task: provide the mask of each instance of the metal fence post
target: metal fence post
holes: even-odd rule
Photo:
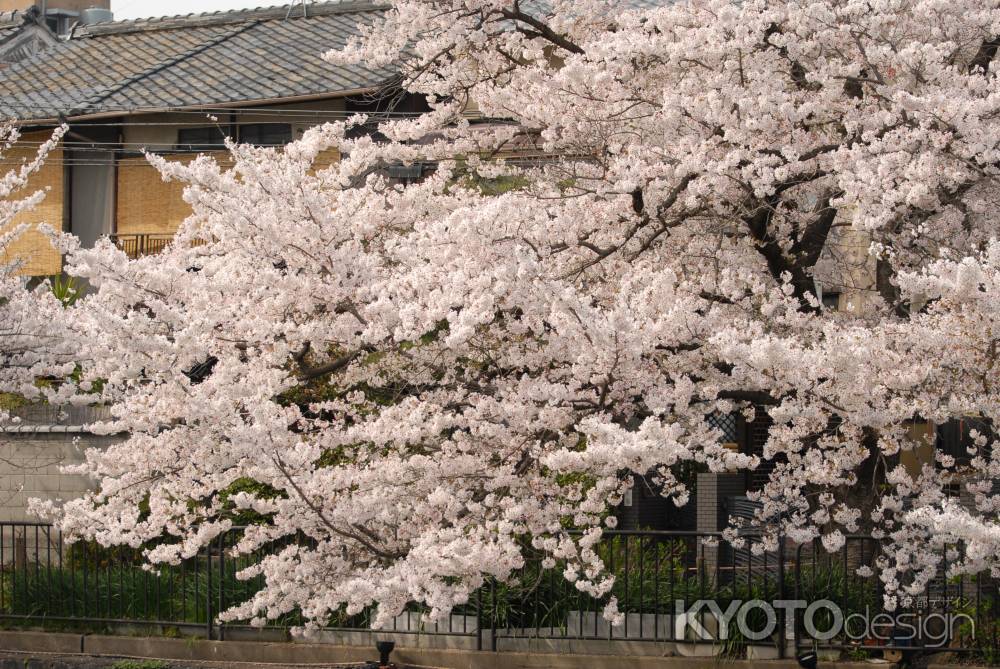
[[[225,610],[225,596],[224,589],[225,567],[224,559],[225,549],[225,533],[221,533],[218,538],[219,548],[219,572],[218,587],[219,593],[218,610],[220,613]],[[220,621],[217,625],[217,632],[218,640],[224,640],[224,624]]]
[[[213,637],[213,597],[212,586],[213,582],[212,575],[211,552],[211,545],[205,546],[206,570],[206,584],[205,593],[206,599],[205,603],[206,609],[206,627],[207,639],[211,640]]]
[[[491,601],[490,626],[491,632],[491,650],[496,653],[497,649],[497,639],[496,614],[497,610],[496,593],[496,581],[494,577],[491,581],[491,590],[492,594]]]
[[[785,545],[782,533],[779,530],[778,537],[778,574],[777,572],[778,599],[783,600],[787,600],[785,589],[785,557],[784,553]],[[779,633],[778,654],[780,660],[786,658],[786,645],[787,641],[786,626],[786,610],[783,605],[778,612],[778,627]]]
[[[482,586],[477,591],[476,620],[477,618],[476,627],[476,632],[477,636],[476,647],[476,651],[482,651],[483,647],[483,630],[482,628],[483,624],[482,605]]]

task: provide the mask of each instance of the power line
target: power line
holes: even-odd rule
[[[61,155],[49,155],[44,161],[43,165],[112,167],[116,165],[127,169],[131,167],[152,168],[153,166],[143,160],[143,154],[134,153],[119,157],[129,161],[98,160]],[[550,163],[561,159],[586,160],[589,156],[577,153],[553,152],[512,152],[496,156],[512,166],[523,163]],[[186,157],[209,156],[225,167],[235,165],[236,161],[225,149],[215,152],[205,151],[197,152],[167,150],[149,151],[153,154],[174,161]],[[461,159],[458,155],[450,158],[430,158],[413,160],[413,164],[436,165],[442,162]],[[0,157],[0,167],[22,167],[28,159],[20,160],[8,157]],[[341,160],[316,160],[309,164],[313,166],[330,166],[340,164]],[[93,153],[119,154],[118,152],[108,149],[95,149]]]
[[[587,157],[558,155],[546,155],[542,156],[512,156],[504,158],[506,163],[513,166],[538,165],[556,162],[560,159],[567,158],[585,160]],[[64,161],[56,159],[57,160],[46,161],[45,165],[76,167],[114,167],[115,163],[95,161],[91,162],[83,161],[76,162],[71,160]],[[137,163],[133,164],[118,165],[119,168],[144,168],[155,169],[148,163]],[[331,161],[329,162],[313,162],[308,165],[314,167],[327,167],[340,164],[340,161]],[[0,160],[0,167],[13,168],[18,168],[22,166],[22,162],[4,161]],[[450,159],[436,159],[415,161],[422,165],[436,165]],[[231,167],[235,165],[235,161],[217,161],[222,167]]]
[[[138,122],[128,121],[72,123],[70,125],[77,128],[106,127],[188,127],[192,126],[201,127],[216,125],[224,126],[235,125],[253,125],[261,122],[254,119],[229,121],[221,118],[215,121],[206,118],[202,121],[173,121],[151,122]],[[315,115],[311,118],[331,118],[337,120],[348,119],[362,115],[367,116],[369,120],[376,119],[392,120],[397,119],[418,118],[424,114],[423,112],[347,112],[331,111]],[[303,114],[299,117],[295,116],[288,117],[293,119],[300,118],[309,119],[308,115]],[[278,118],[284,118],[287,116],[274,114]],[[60,124],[46,124],[54,127]]]
[[[173,108],[167,107],[151,107],[143,108],[109,105],[79,109],[62,110],[44,105],[16,103],[4,101],[0,103],[0,109],[20,109],[57,116],[71,112],[76,112],[74,116],[82,116],[92,114],[118,112],[125,114],[194,114],[203,116],[207,114],[244,113],[271,115],[317,115],[330,114],[349,115],[369,113],[373,114],[382,114],[419,115],[425,112],[412,112],[392,110],[373,110],[369,112],[362,110],[335,110],[300,107],[246,106],[227,106],[223,104],[211,105],[196,105]],[[331,98],[337,101],[344,98]]]
[[[229,149],[223,144],[215,145],[184,144],[175,142],[168,146],[166,142],[147,141],[139,142],[96,140],[67,140],[63,138],[54,146],[53,151],[114,154],[125,158],[140,157],[147,152],[159,155],[191,155],[229,153]],[[48,143],[48,140],[19,139],[8,152],[20,149],[30,149],[34,150]],[[237,146],[251,146],[255,148],[285,148],[289,143],[253,144],[236,142]],[[331,146],[330,150],[337,150],[337,146]],[[554,155],[547,153],[541,153],[538,155]],[[60,160],[56,156],[53,160]],[[410,145],[415,147],[420,145]]]
[[[130,151],[126,147],[138,147],[132,152],[141,152],[149,147],[165,147],[169,144],[168,148],[149,148],[154,152],[162,152],[191,153],[229,151],[224,144],[209,144],[174,142],[159,142],[154,140],[141,142],[129,141],[120,142],[105,140],[67,140],[65,138],[59,141],[56,148],[85,151],[93,147],[118,147],[123,150]],[[47,140],[20,139],[13,144],[13,148],[37,148],[49,142]],[[286,143],[274,143],[266,144],[243,142],[236,141],[236,145],[249,145],[259,148],[280,148],[288,145]],[[96,148],[92,150],[102,150]]]
[[[118,147],[125,147],[132,146],[142,148],[153,146],[162,146],[164,142],[136,142],[92,141],[77,140],[71,141],[60,140],[56,148],[61,148],[75,150],[86,150],[90,147],[101,147],[105,146]],[[228,151],[224,145],[204,145],[192,143],[193,144],[175,144],[170,148],[155,149],[155,151],[164,151],[182,153],[188,153],[222,151]],[[19,140],[14,144],[14,148],[22,147],[27,148],[36,148],[47,143],[47,141],[37,140]],[[287,144],[252,144],[259,148],[279,148]],[[196,148],[184,148],[186,147],[198,147]]]
[[[88,114],[121,112],[125,114],[144,114],[195,115],[201,116],[212,115],[222,115],[226,113],[240,113],[260,115],[332,115],[347,116],[360,114],[418,116],[427,112],[415,112],[392,110],[342,110],[298,108],[280,109],[272,107],[210,107],[200,106],[194,109],[190,108],[171,109],[167,108],[156,108],[142,109],[103,107],[87,110]],[[33,105],[2,102],[0,108],[21,109],[33,112],[46,113],[55,117],[65,113],[52,108]],[[99,125],[81,118],[78,123],[90,125]],[[66,118],[69,122],[82,114]],[[22,119],[28,121],[33,119]]]

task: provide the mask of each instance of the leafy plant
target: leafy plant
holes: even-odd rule
[[[868,660],[871,654],[869,650],[859,646],[852,646],[847,651],[847,657],[852,661],[863,661]]]
[[[50,283],[52,294],[66,307],[72,306],[84,295],[86,291],[85,287],[79,284],[74,277],[65,277],[60,275],[52,276]]]

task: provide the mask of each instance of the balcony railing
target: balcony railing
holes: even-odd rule
[[[173,234],[138,233],[136,234],[116,234],[110,235],[112,242],[133,260],[142,256],[159,254],[173,238]]]

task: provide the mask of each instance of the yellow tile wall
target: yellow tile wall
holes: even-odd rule
[[[13,221],[3,228],[4,232],[25,222],[31,226],[0,255],[3,262],[9,262],[15,258],[22,260],[21,274],[32,276],[58,275],[61,271],[61,255],[50,245],[48,238],[36,230],[38,224],[45,223],[58,230],[64,229],[64,178],[63,155],[61,148],[56,148],[49,155],[46,163],[29,180],[26,188],[11,197],[18,199],[42,189],[49,188],[48,193],[44,200],[32,210],[19,214]],[[33,160],[36,154],[38,143],[50,139],[48,132],[22,134],[20,143],[4,154],[1,167],[4,171],[18,168],[21,162]]]
[[[160,173],[142,156],[122,158],[118,163],[116,227],[118,234],[173,234],[191,213],[190,206],[184,201],[182,196],[185,184],[178,181],[165,182]],[[232,164],[227,151],[210,153],[223,165]],[[169,158],[188,164],[197,154],[185,154]]]
[[[190,206],[184,201],[182,196],[185,184],[177,181],[164,182],[158,171],[143,157],[130,157],[119,160],[118,170],[117,207],[117,234],[173,234],[191,213]],[[314,163],[315,169],[322,169],[339,160],[339,153],[335,148],[320,154]],[[207,152],[224,167],[232,167],[231,155],[225,151]],[[167,158],[187,163],[194,159],[195,154],[178,154]]]

